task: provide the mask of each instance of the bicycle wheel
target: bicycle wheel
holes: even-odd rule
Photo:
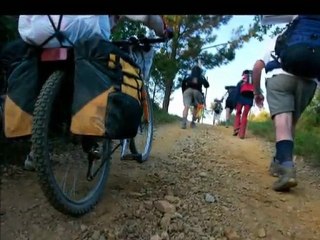
[[[3,130],[4,123],[3,125],[4,119],[4,103],[2,99],[1,99],[0,100],[0,139],[1,141],[4,137],[4,128]],[[1,96],[0,97],[1,98]]]
[[[143,114],[140,126],[139,125],[138,131],[136,137],[132,138],[130,141],[129,148],[131,152],[132,153],[137,155],[138,153],[137,161],[139,162],[143,162],[147,160],[148,160],[151,151],[153,138],[153,110],[151,100],[148,91],[144,91],[145,99],[143,109]]]
[[[103,142],[101,158],[94,161],[88,158],[88,155],[83,153],[82,147],[72,143],[61,142],[61,138],[53,138],[50,130],[55,123],[52,119],[56,114],[55,110],[60,110],[55,103],[61,101],[59,95],[63,88],[63,81],[65,74],[60,71],[56,71],[51,75],[43,86],[35,106],[32,136],[32,149],[34,153],[34,160],[40,185],[46,197],[53,207],[65,214],[77,217],[86,214],[95,206],[102,196],[109,173],[111,141],[104,139]],[[97,176],[93,178],[87,177],[92,175],[93,170]]]

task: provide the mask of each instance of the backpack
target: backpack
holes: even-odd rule
[[[248,75],[247,81],[243,81],[240,87],[240,91],[241,95],[245,96],[246,97],[250,97],[250,98],[254,96],[253,92],[254,90],[254,88],[252,76],[252,72],[251,71]]]
[[[303,77],[314,78],[320,75],[320,15],[300,15],[290,23],[289,23],[285,31],[280,35],[278,37],[276,41],[275,48],[276,59],[280,64],[282,69],[288,72],[297,76]]]
[[[221,102],[215,102],[214,104],[214,108],[213,109],[216,114],[222,114],[220,113],[224,110],[223,109]]]
[[[183,93],[187,88],[187,77],[183,79],[181,84],[182,92]]]
[[[106,136],[111,139],[117,139],[132,138],[136,136],[141,121],[146,94],[140,68],[133,60],[127,52],[97,35],[96,37],[88,39],[83,39],[77,42],[74,49],[75,61],[74,92],[73,91],[72,117],[70,129],[72,133],[81,135],[102,136]]]

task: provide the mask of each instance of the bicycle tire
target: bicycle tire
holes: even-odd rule
[[[138,149],[138,148],[136,143],[139,132],[136,137],[131,139],[130,141],[129,148],[131,152],[131,153],[140,155],[139,159],[137,161],[141,163],[147,161],[149,158],[150,153],[152,148],[153,136],[154,123],[153,120],[153,110],[151,101],[150,96],[148,91],[146,91],[146,100],[148,112],[148,118],[147,135],[146,142],[144,146],[142,151]]]
[[[5,135],[4,137],[4,102],[1,101],[1,98],[0,100],[0,140],[4,139]]]
[[[65,195],[56,181],[50,161],[49,154],[48,141],[49,123],[54,100],[58,93],[65,73],[61,71],[56,71],[50,76],[43,86],[35,106],[32,134],[32,146],[34,153],[35,166],[37,171],[38,179],[39,183],[44,194],[52,206],[59,211],[67,215],[78,217],[88,213],[98,202],[101,199],[109,173],[110,165],[110,156],[111,140],[105,140],[104,145],[102,160],[106,159],[101,169],[102,173],[100,178],[93,190],[91,190],[90,194],[78,201],[73,201]]]

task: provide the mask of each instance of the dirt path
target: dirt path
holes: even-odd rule
[[[107,185],[105,195],[93,212],[79,219],[74,219],[59,213],[48,204],[36,182],[35,174],[16,169],[13,174],[2,178],[1,195],[1,208],[5,210],[5,214],[1,216],[1,240],[32,239],[88,239],[93,240],[116,239],[179,239],[183,240],[244,239],[316,239],[320,240],[320,170],[311,170],[301,159],[297,159],[299,186],[289,193],[276,193],[270,188],[275,179],[266,174],[271,154],[270,145],[250,135],[244,141],[231,136],[232,129],[202,125],[195,129],[182,130],[177,123],[157,128],[151,160],[141,165],[134,162],[122,162],[117,159],[113,159],[110,178]]]

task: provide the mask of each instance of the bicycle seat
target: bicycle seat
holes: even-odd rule
[[[41,61],[60,61],[67,60],[68,54],[68,48],[46,48],[45,50],[44,48],[41,54]]]

